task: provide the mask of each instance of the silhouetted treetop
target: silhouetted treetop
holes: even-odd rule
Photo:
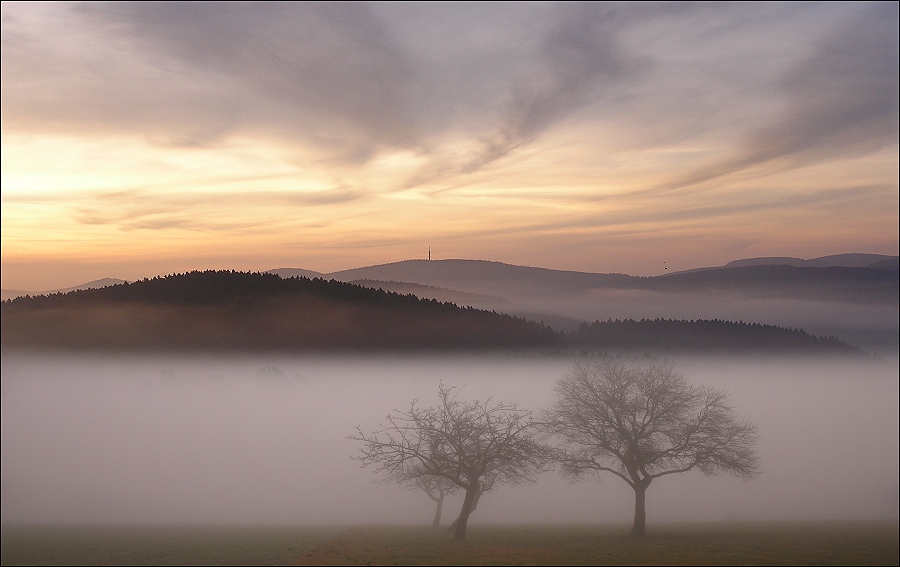
[[[585,323],[566,336],[569,346],[581,348],[678,350],[703,351],[832,352],[843,353],[860,353],[860,351],[834,337],[823,337],[812,335],[800,329],[793,329],[757,323],[736,322],[720,320],[679,320],[658,318],[635,320],[631,319],[599,321],[589,324]]]
[[[401,295],[334,280],[327,281],[320,278],[293,277],[284,279],[272,273],[208,270],[161,276],[102,288],[79,290],[66,293],[43,296],[22,297],[11,300],[12,305],[24,304],[45,306],[97,302],[122,301],[200,305],[219,305],[236,300],[244,301],[255,298],[269,298],[301,293],[307,293],[344,301],[379,302],[402,302]],[[413,296],[408,296],[406,302],[418,300]]]
[[[276,349],[429,349],[556,348],[562,344],[560,335],[543,325],[517,317],[374,289],[343,282],[301,277],[284,279],[274,274],[225,271],[195,271],[102,288],[42,296],[17,298],[3,303],[3,345],[75,348]]]

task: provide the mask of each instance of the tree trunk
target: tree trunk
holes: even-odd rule
[[[635,496],[634,520],[631,532],[631,537],[642,538],[646,536],[646,517],[645,504],[646,490],[650,483],[651,477],[636,481],[633,485]]]
[[[477,502],[477,498],[479,494],[479,488],[473,484],[466,492],[461,511],[459,516],[455,522],[455,534],[454,539],[460,541],[465,539],[467,523],[469,516],[474,509]]]
[[[439,527],[442,513],[442,507],[444,498],[444,494],[442,492],[439,497],[435,499],[436,505],[436,509],[432,526],[435,530]]]
[[[479,491],[475,496],[472,502],[471,506],[469,510],[469,515],[474,512],[477,508],[478,503],[483,492]],[[459,523],[459,516],[448,526],[447,531],[450,532],[455,532],[456,527]]]

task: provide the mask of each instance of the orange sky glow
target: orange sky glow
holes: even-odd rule
[[[315,4],[2,3],[2,287],[42,291],[106,277],[133,279],[211,267],[253,271],[293,266],[324,272],[415,258],[472,258],[559,269],[651,275],[759,256],[813,257],[848,252],[898,254],[898,7],[896,3],[762,4]]]

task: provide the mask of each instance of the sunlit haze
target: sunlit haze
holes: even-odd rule
[[[559,269],[651,275],[759,256],[814,257],[847,252],[898,255],[898,3],[707,3],[693,4],[419,3],[2,3],[2,288],[48,290],[106,277],[129,279],[207,268],[250,270],[296,267],[325,272],[415,258],[472,258]]]

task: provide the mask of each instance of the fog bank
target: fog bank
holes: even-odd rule
[[[170,356],[132,357],[42,356],[5,352],[2,359],[2,523],[35,522],[170,523],[430,523],[434,505],[423,493],[375,484],[376,476],[349,459],[360,446],[347,438],[357,425],[370,432],[394,409],[405,409],[414,397],[429,406],[435,403],[438,383],[461,386],[461,398],[506,400],[536,411],[551,405],[553,382],[571,368],[574,358],[476,357],[240,357]],[[692,381],[726,387],[738,414],[759,424],[763,474],[749,483],[725,476],[706,479],[699,471],[659,478],[647,491],[648,522],[843,519],[898,519],[899,451],[898,360],[684,358],[674,365]],[[612,476],[570,485],[551,472],[529,487],[499,487],[483,497],[471,522],[631,522],[634,495],[624,482]],[[445,502],[445,524],[459,511],[460,495]]]

